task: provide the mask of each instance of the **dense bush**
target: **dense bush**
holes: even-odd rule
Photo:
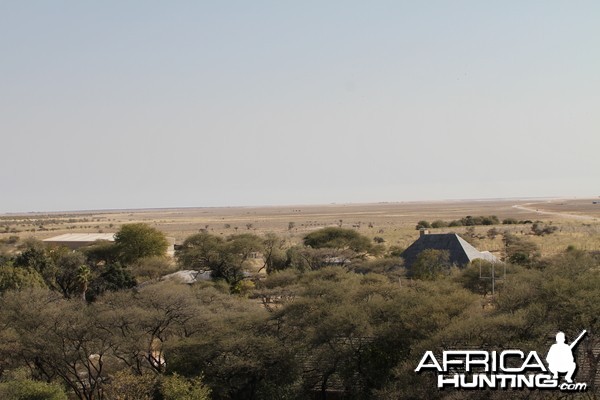
[[[554,233],[558,230],[558,226],[549,225],[545,224],[540,221],[537,221],[532,224],[531,229],[532,233],[533,233],[538,236],[542,236]]]
[[[4,282],[0,312],[0,398],[65,400],[67,389],[69,398],[158,400],[171,399],[298,399],[338,397],[352,399],[438,398],[447,400],[471,396],[460,391],[437,391],[433,374],[414,374],[414,369],[426,349],[473,348],[492,350],[517,347],[526,350],[547,351],[552,336],[561,329],[571,338],[582,329],[588,329],[585,345],[592,349],[600,345],[599,256],[572,247],[550,258],[542,258],[536,245],[526,237],[503,233],[507,264],[501,267],[480,260],[460,270],[449,265],[447,252],[433,250],[421,253],[409,280],[397,254],[400,249],[389,247],[385,258],[357,252],[366,250],[359,235],[336,231],[315,231],[308,241],[314,246],[288,245],[275,235],[258,236],[250,234],[223,237],[202,233],[189,237],[176,255],[181,266],[218,271],[215,281],[186,284],[150,280],[134,288],[133,274],[145,262],[143,258],[127,266],[89,259],[85,253],[46,248],[33,240],[24,244],[20,253],[0,262],[0,282]],[[268,275],[264,278],[224,280],[229,267],[244,272],[249,253],[261,252]],[[593,352],[580,355],[591,368],[580,370],[578,380],[588,382],[588,394],[597,395],[594,379],[600,360]],[[516,397],[543,398],[549,393],[500,391],[476,393],[472,396],[508,400]],[[165,266],[162,259],[150,258],[149,274],[156,278]],[[494,268],[500,278],[491,297],[491,276]],[[11,375],[9,371],[25,371],[23,376]],[[80,301],[87,291],[89,302]]]
[[[441,228],[450,227],[467,226],[490,225],[496,225],[501,223],[497,216],[492,215],[490,216],[467,216],[463,218],[457,220],[453,220],[448,222],[441,220],[436,220],[430,224],[429,222],[425,220],[419,221],[416,227],[417,230],[425,228]]]
[[[426,220],[422,220],[418,222],[416,226],[416,230],[425,229],[431,228],[431,224],[427,221]]]
[[[449,223],[442,220],[436,220],[432,222],[431,225],[432,228],[443,228],[448,227]]]
[[[335,227],[330,227],[318,230],[306,235],[303,239],[304,245],[309,247],[316,248],[348,249],[358,253],[368,253],[373,247],[371,241],[367,237],[360,234],[356,231],[352,229],[339,228]]]

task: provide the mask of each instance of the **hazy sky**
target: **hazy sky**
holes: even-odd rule
[[[121,208],[362,202],[529,196],[600,196],[600,1],[586,1],[260,1],[0,1],[0,212],[13,212]]]

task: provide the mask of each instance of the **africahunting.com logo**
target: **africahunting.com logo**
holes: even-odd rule
[[[526,354],[520,350],[505,350],[500,352],[479,350],[450,350],[442,352],[441,356],[438,360],[432,351],[426,351],[414,372],[420,373],[428,370],[437,371],[437,387],[441,389],[448,388],[471,389],[557,389],[563,391],[587,391],[587,383],[573,382],[573,376],[577,368],[573,354],[573,350],[586,333],[585,329],[571,344],[566,344],[564,332],[556,333],[556,343],[551,346],[546,356],[547,367],[535,350]],[[560,382],[563,374],[565,380]]]

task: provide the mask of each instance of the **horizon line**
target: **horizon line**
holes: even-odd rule
[[[86,209],[57,210],[53,211],[30,211],[0,212],[0,216],[42,215],[73,213],[75,214],[92,213],[104,213],[133,211],[137,212],[144,211],[173,210],[196,209],[219,209],[250,208],[301,207],[335,206],[360,205],[395,204],[428,203],[482,201],[517,201],[540,200],[582,199],[589,199],[600,198],[600,196],[518,196],[514,197],[502,197],[443,199],[402,200],[390,201],[341,202],[317,203],[296,203],[274,204],[268,204],[217,206],[177,206],[155,207],[112,208]]]

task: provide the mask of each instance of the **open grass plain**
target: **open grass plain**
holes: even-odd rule
[[[563,250],[570,245],[586,250],[600,251],[600,198],[562,198],[558,199],[509,199],[396,202],[365,204],[345,204],[243,207],[116,210],[12,214],[0,214],[0,240],[15,236],[21,238],[34,237],[42,239],[65,233],[80,232],[115,232],[125,223],[143,222],[152,225],[180,243],[189,235],[205,230],[211,233],[225,236],[236,233],[249,232],[260,234],[272,232],[285,237],[292,243],[300,241],[305,234],[313,230],[329,226],[339,226],[355,229],[366,236],[383,238],[387,246],[406,247],[418,237],[418,231],[414,228],[419,220],[426,220],[430,222],[437,220],[451,221],[468,216],[497,216],[500,221],[510,217],[520,221],[540,221],[557,226],[558,230],[550,235],[530,237],[538,244],[543,255],[550,255]],[[476,226],[472,240],[481,249],[500,254],[502,249],[501,235],[493,239],[486,234],[493,226]],[[531,224],[495,225],[500,232],[507,230],[517,234],[530,235]],[[465,233],[468,227],[432,228],[432,233],[452,232]]]

